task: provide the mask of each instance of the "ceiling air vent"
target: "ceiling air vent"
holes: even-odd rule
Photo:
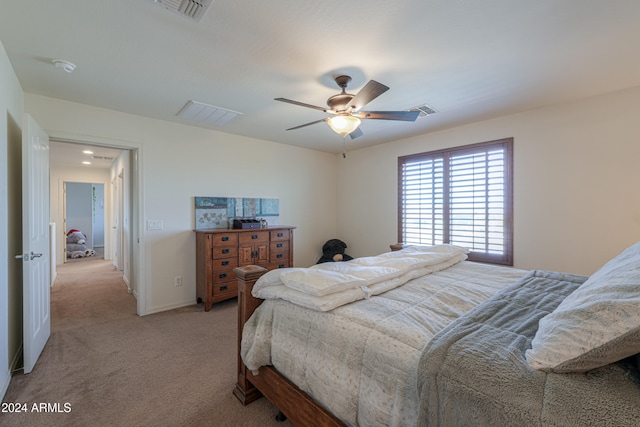
[[[199,22],[211,4],[213,0],[154,0],[154,2],[162,5],[167,9],[188,17]]]
[[[409,109],[409,111],[418,111],[419,113],[419,117],[425,117],[433,114],[437,112],[426,104],[424,104],[419,106],[415,107]]]
[[[215,125],[224,125],[242,113],[194,101],[188,101],[186,105],[178,112],[177,116],[188,120]]]
[[[93,154],[92,159],[97,160],[106,160],[111,161],[115,159],[112,157],[96,155],[94,155]]]

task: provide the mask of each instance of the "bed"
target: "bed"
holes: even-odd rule
[[[295,268],[269,272],[254,265],[235,270],[239,281],[238,340],[238,380],[234,393],[244,405],[264,395],[295,425],[427,426],[432,425],[640,425],[640,394],[636,354],[640,352],[640,244],[630,247],[589,278],[569,274],[491,266],[467,261],[464,249],[449,245],[413,247],[343,263],[322,264],[308,269]]]

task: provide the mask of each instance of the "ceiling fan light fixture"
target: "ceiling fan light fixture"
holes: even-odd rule
[[[332,117],[327,121],[332,130],[338,134],[345,136],[351,133],[356,130],[359,126],[362,121],[358,118],[353,116],[347,115],[337,115]]]

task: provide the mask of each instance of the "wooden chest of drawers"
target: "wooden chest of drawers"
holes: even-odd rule
[[[237,267],[254,264],[264,267],[269,270],[293,266],[293,227],[285,226],[257,229],[203,230],[196,230],[196,293],[197,301],[204,303],[205,311],[209,311],[213,303],[237,297],[237,282],[233,269]]]

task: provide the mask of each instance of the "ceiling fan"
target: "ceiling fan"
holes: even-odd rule
[[[340,75],[334,78],[337,85],[341,88],[342,92],[331,97],[326,101],[329,109],[283,98],[275,98],[275,100],[322,111],[331,114],[332,116],[290,128],[285,130],[292,130],[323,122],[327,122],[333,131],[343,136],[349,135],[352,140],[364,134],[359,127],[362,119],[390,120],[403,121],[416,121],[420,111],[360,111],[364,106],[388,90],[390,88],[372,79],[355,95],[346,93],[348,83],[352,80],[350,76]]]

